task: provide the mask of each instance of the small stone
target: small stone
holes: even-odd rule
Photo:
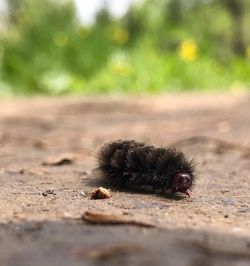
[[[24,169],[20,169],[19,172],[20,174],[24,174],[25,172],[25,170]]]
[[[48,196],[49,194],[54,195],[56,195],[55,191],[53,190],[55,189],[47,189],[46,191],[41,194],[44,196]]]
[[[250,212],[250,208],[240,208],[238,211],[238,213],[245,213]]]
[[[45,193],[50,194],[56,194],[54,191],[54,189],[49,189],[45,191],[47,192]]]
[[[224,204],[225,205],[235,205],[235,203],[233,199],[229,198],[224,198],[226,199],[222,199],[222,201]]]
[[[111,197],[110,191],[109,190],[102,187],[100,187],[92,191],[91,195],[91,199],[106,199]]]
[[[85,196],[87,194],[83,191],[81,191],[80,194],[81,196]]]

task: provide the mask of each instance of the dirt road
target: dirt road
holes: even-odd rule
[[[250,139],[250,99],[248,95],[204,95],[172,95],[159,97],[129,98],[87,98],[25,99],[1,101],[0,116],[0,215],[1,219],[0,234],[1,245],[0,254],[0,265],[116,265],[120,263],[124,265],[250,265]],[[105,200],[90,200],[90,192],[99,185],[91,170],[96,167],[95,152],[104,142],[121,138],[131,138],[156,145],[179,147],[196,160],[197,179],[191,198],[178,196],[174,197],[158,194],[112,190],[112,197]],[[118,226],[90,225],[79,218],[86,210],[110,212],[153,224],[156,228],[143,228],[139,226],[126,225]]]

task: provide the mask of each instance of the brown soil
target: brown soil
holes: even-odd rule
[[[1,101],[0,116],[0,213],[2,224],[0,228],[0,265],[118,265],[202,265],[250,265],[250,139],[250,99],[248,95],[206,95],[173,95],[161,97],[127,98],[123,99],[99,98],[65,99],[67,98]],[[179,147],[196,160],[197,178],[191,198],[178,195],[174,196],[133,191],[119,191],[111,188],[112,198],[91,201],[91,192],[100,185],[96,180],[92,171],[96,167],[95,152],[104,142],[122,138],[130,138],[156,145],[173,145]],[[144,223],[154,224],[155,228],[146,228],[134,225],[90,225],[79,219],[86,210],[119,214]]]

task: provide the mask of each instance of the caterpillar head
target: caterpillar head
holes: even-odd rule
[[[190,197],[191,188],[192,184],[192,180],[190,175],[187,173],[178,173],[174,176],[173,180],[171,190],[172,193],[179,192],[183,193],[189,196]]]

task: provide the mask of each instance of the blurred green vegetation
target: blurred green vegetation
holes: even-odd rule
[[[126,16],[119,20],[113,19],[105,9],[99,12],[95,24],[91,27],[87,27],[80,24],[76,16],[76,11],[72,2],[66,2],[59,4],[55,1],[8,0],[9,9],[6,32],[1,32],[0,41],[0,95],[17,94],[23,95],[38,94],[49,94],[54,95],[72,93],[100,94],[113,93],[151,93],[167,91],[188,90],[223,89],[241,90],[250,87],[250,33],[247,26],[250,25],[250,3],[246,0],[198,0],[146,0],[140,5],[132,6]]]

